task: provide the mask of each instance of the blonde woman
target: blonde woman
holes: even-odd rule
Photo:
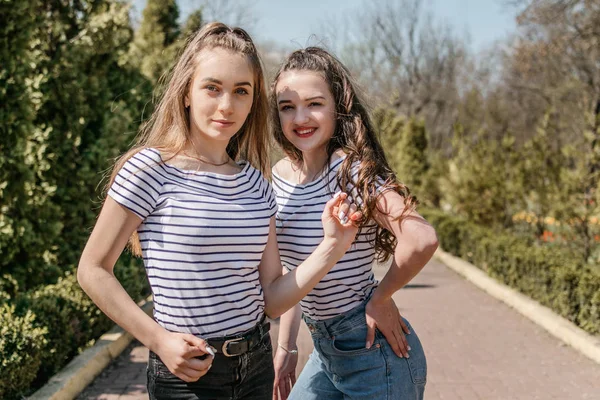
[[[317,283],[348,249],[357,231],[354,223],[360,216],[342,193],[329,200],[322,215],[325,236],[313,254],[292,274],[281,275],[281,266],[275,234],[276,201],[272,189],[263,176],[268,165],[266,127],[268,106],[260,60],[253,42],[244,30],[212,22],[205,26],[191,38],[173,70],[168,86],[150,121],[143,129],[138,144],[117,162],[109,186],[108,195],[80,260],[78,278],[83,289],[106,314],[149,348],[148,391],[151,399],[266,399],[271,397],[273,382],[272,351],[265,316],[277,317],[298,302]],[[129,240],[134,251],[142,255],[154,298],[154,318],[150,318],[137,307],[114,276],[113,266]],[[341,212],[349,216],[341,221],[337,216]]]

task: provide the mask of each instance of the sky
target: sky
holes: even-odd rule
[[[255,0],[249,2],[256,21],[255,26],[248,30],[256,41],[271,41],[286,47],[297,47],[315,44],[313,34],[321,34],[325,22],[335,20],[335,16],[346,15],[359,10],[361,5],[365,4],[365,0],[309,0],[297,1],[275,0]],[[473,51],[483,50],[495,41],[504,39],[515,30],[514,11],[505,8],[500,0],[424,0],[425,8],[433,13],[435,19],[451,25],[459,36],[467,39]],[[182,19],[203,2],[198,0],[178,0]],[[141,13],[146,0],[133,0],[136,13]],[[328,39],[322,35],[317,38]]]

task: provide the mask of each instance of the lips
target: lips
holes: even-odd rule
[[[306,127],[301,127],[303,128],[298,128],[294,129],[295,134],[300,137],[304,138],[312,136],[317,129],[318,128],[310,127],[312,128]]]
[[[234,123],[233,121],[223,120],[213,120],[212,122],[219,126],[224,127],[228,127],[233,125]]]

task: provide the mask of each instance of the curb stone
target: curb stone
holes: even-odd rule
[[[552,335],[561,340],[592,360],[600,364],[600,339],[586,332],[565,318],[560,316],[547,307],[541,305],[536,301],[497,281],[475,266],[438,248],[434,256],[447,266],[493,297],[505,303],[547,331]]]
[[[55,375],[41,388],[28,398],[30,400],[64,400],[76,398],[113,360],[119,356],[132,340],[134,337],[117,325],[115,325],[111,330],[101,336],[92,347],[86,350],[75,358],[60,371]],[[151,315],[153,308],[153,302],[149,298],[138,304],[146,314]]]

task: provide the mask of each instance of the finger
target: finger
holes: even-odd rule
[[[394,330],[394,335],[398,344],[399,347],[402,354],[405,358],[409,358],[408,348],[407,350],[408,345],[406,341],[402,332],[398,330]]]
[[[274,381],[273,392],[273,400],[278,400],[279,398],[278,394],[279,392],[279,382],[277,379]]]
[[[189,359],[194,359],[197,357],[201,357],[206,355],[210,356],[207,358],[211,359],[213,358],[210,354],[208,349],[202,348],[195,346],[190,346],[186,351],[184,355],[184,358]]]
[[[189,383],[197,381],[200,378],[196,379],[191,377],[187,375],[182,373],[179,373],[174,375],[178,376],[177,377],[184,381]]]
[[[189,346],[185,353],[186,358],[197,357],[208,353],[214,356],[214,352],[206,341],[203,339],[190,334],[184,334],[184,339],[188,344]]]
[[[411,350],[410,345],[409,345],[405,335],[405,328],[406,326],[400,317],[400,324],[401,328],[398,332],[399,336],[400,336],[406,350],[409,351]]]
[[[323,219],[325,220],[332,217],[334,215],[333,210],[334,207],[339,206],[340,202],[347,198],[347,194],[345,193],[341,193],[335,197],[334,197],[327,202],[324,209],[322,216]]]
[[[368,321],[367,322],[367,331],[366,342],[365,346],[368,350],[371,347],[374,341],[375,337],[375,324]]]
[[[400,324],[402,328],[402,330],[405,334],[409,334],[411,333],[409,328],[408,327],[408,326],[404,321],[402,317],[400,317],[399,320],[400,320]]]
[[[186,363],[182,364],[182,367],[192,369],[190,370],[203,371],[208,369],[212,366],[213,359],[212,357],[208,357],[204,359],[192,358],[187,360]]]
[[[283,380],[282,391],[280,392],[281,396],[281,399],[284,400],[288,398],[290,390],[289,379],[287,375]]]
[[[361,218],[362,220],[363,215],[361,211],[358,211],[350,215],[350,220],[354,222],[359,221]]]
[[[198,347],[202,347],[204,348],[207,344],[205,340],[191,334],[182,334],[183,338],[189,345]]]
[[[348,222],[349,214],[350,204],[348,201],[344,201],[339,207],[339,211],[338,211],[337,215],[339,219],[342,224],[346,224]]]
[[[352,203],[350,205],[349,203],[348,214],[349,215],[351,215],[357,211],[357,207],[356,204]]]
[[[292,372],[290,375],[291,386],[293,387],[296,383],[296,376],[295,372]]]
[[[198,371],[193,371],[185,368],[181,368],[173,375],[175,375],[186,382],[194,382],[201,378],[200,377],[204,375],[205,374],[199,375]]]
[[[352,217],[357,211],[357,207],[353,202],[351,205],[350,203],[347,212],[347,217],[346,221],[354,221],[352,218]]]
[[[400,346],[398,342],[398,340],[394,334],[393,329],[387,330],[388,329],[384,330],[381,330],[382,333],[395,354],[399,357],[403,359],[403,354],[401,350],[400,351]]]

